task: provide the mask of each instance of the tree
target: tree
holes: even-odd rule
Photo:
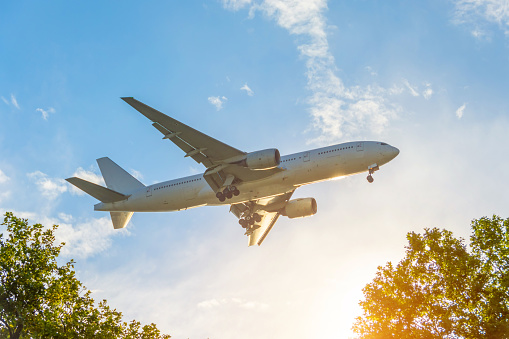
[[[390,262],[384,267],[378,267],[375,279],[363,289],[365,300],[360,302],[364,314],[357,318],[353,328],[360,339],[389,338],[509,338],[509,219],[504,220],[497,216],[490,219],[485,217],[472,221],[472,234],[470,238],[470,251],[462,239],[454,238],[452,232],[435,228],[425,230],[423,235],[412,232],[407,234],[408,245],[405,256],[395,268]]]
[[[56,246],[54,233],[58,226],[54,225],[46,230],[41,224],[29,225],[28,220],[15,217],[12,213],[6,212],[3,224],[7,229],[7,235],[0,234],[0,338],[27,338],[40,337],[63,338],[136,338],[144,339],[155,338],[170,338],[170,336],[161,334],[154,323],[142,327],[140,323],[134,320],[128,323],[122,321],[122,313],[108,306],[104,299],[96,306],[91,294],[75,276],[73,259],[60,267],[56,261],[64,242]]]

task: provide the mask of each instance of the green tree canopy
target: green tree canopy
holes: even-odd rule
[[[365,300],[360,302],[364,314],[357,319],[353,329],[361,339],[391,338],[509,338],[509,219],[504,220],[497,216],[490,219],[485,217],[472,221],[472,234],[470,238],[470,251],[465,244],[464,240],[453,237],[452,232],[435,228],[425,230],[424,234],[407,233],[406,255],[396,267],[389,262],[385,267],[379,267],[375,279],[363,289]]]
[[[60,267],[57,262],[57,258],[64,243],[56,245],[54,233],[58,226],[54,225],[50,228],[44,228],[41,224],[29,225],[27,220],[18,218],[7,211],[2,225],[7,227],[6,235],[0,233],[0,338],[7,338],[132,338],[149,339],[170,338],[170,336],[162,334],[154,324],[142,326],[135,319],[129,323],[122,321],[122,313],[108,306],[104,299],[96,306],[91,294],[76,277],[73,260]]]

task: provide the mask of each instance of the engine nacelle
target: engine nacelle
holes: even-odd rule
[[[301,198],[297,199],[291,200],[286,204],[282,214],[290,218],[300,218],[304,217],[311,216],[317,213],[317,204],[315,198]]]
[[[241,163],[241,165],[250,169],[257,170],[265,170],[274,168],[280,165],[280,152],[276,149],[268,149],[249,153],[246,157]]]

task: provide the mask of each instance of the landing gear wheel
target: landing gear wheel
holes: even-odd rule
[[[256,213],[253,215],[253,219],[256,221],[254,222],[260,222],[262,220],[262,216]]]
[[[233,192],[234,197],[235,196],[238,196],[240,193],[241,192],[237,189],[236,188]]]
[[[219,200],[220,202],[224,202],[226,199],[225,195],[221,192],[217,192],[216,195],[216,196]]]
[[[254,216],[246,216],[245,220],[247,225],[251,226],[254,225],[255,221],[253,217]]]
[[[239,219],[239,223],[243,228],[247,228],[248,227],[247,223],[245,219]]]
[[[231,199],[233,197],[233,193],[230,191],[226,193],[226,197],[227,199]]]
[[[371,183],[375,180],[374,179],[371,175],[368,175],[367,178],[368,182]]]

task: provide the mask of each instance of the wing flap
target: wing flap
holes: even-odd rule
[[[260,246],[274,226],[280,215],[279,213],[267,213],[262,219],[261,224],[260,222],[261,227],[257,229],[251,234],[249,235],[248,240],[248,246],[252,246],[256,245]]]

